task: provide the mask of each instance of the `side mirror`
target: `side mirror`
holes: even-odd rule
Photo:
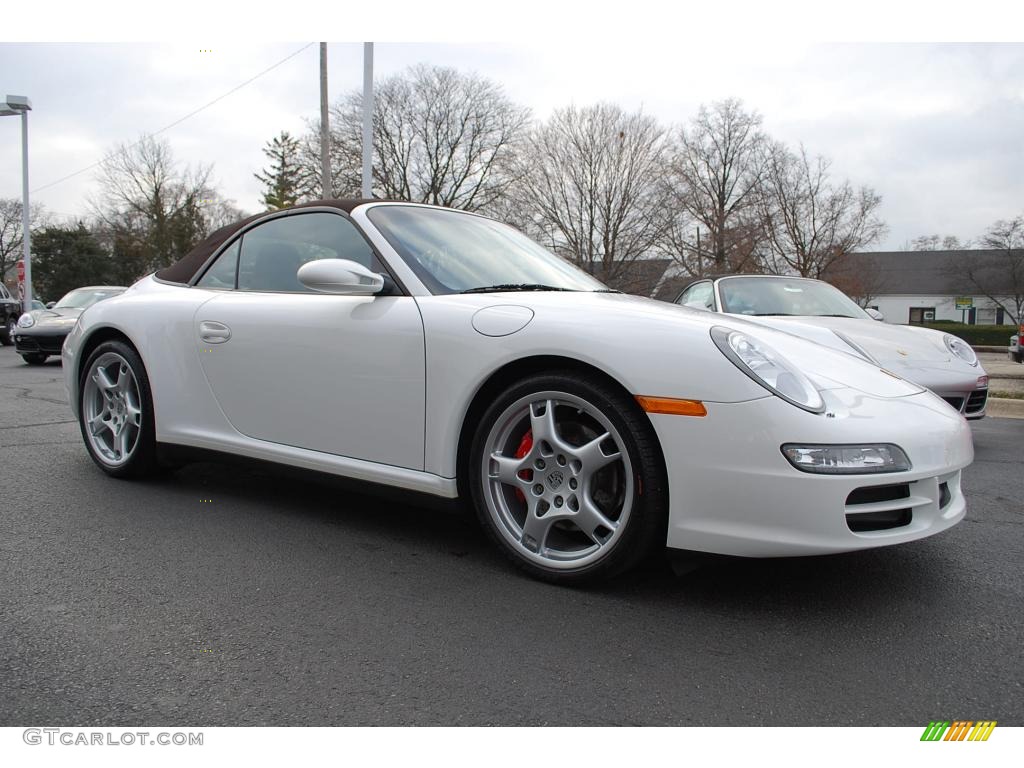
[[[46,309],[51,309],[55,306],[56,302],[54,301],[50,301],[45,304]]]
[[[344,295],[372,295],[381,292],[384,287],[384,277],[351,260],[339,259],[323,259],[305,263],[297,270],[297,279],[305,286],[319,292]]]
[[[876,309],[869,307],[864,310],[875,320],[878,321],[884,321],[884,317],[883,313]]]

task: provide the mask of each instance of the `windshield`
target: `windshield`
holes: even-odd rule
[[[67,308],[73,308],[84,309],[100,301],[122,293],[126,289],[117,287],[119,288],[77,289],[70,292],[60,299],[55,306],[54,309]]]
[[[387,205],[373,208],[366,215],[429,289],[437,295],[500,287],[508,289],[592,291],[609,290],[596,279],[535,243],[509,226],[484,218],[456,211],[408,206]]]
[[[719,288],[723,312],[759,316],[775,315],[848,317],[862,319],[871,317],[842,292],[827,283],[815,280],[779,277],[764,277],[748,278],[739,277],[720,279]]]

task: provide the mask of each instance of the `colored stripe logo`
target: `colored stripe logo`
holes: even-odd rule
[[[920,741],[987,741],[998,721],[930,721],[921,737]]]

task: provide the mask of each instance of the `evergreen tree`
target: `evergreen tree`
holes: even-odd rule
[[[266,188],[261,200],[268,210],[277,210],[294,205],[309,192],[309,188],[307,175],[300,161],[300,142],[292,137],[285,130],[280,135],[274,138],[264,147],[263,152],[271,162],[269,167],[254,175]]]
[[[113,264],[99,242],[83,223],[79,222],[75,227],[48,226],[32,235],[32,263],[33,281],[40,297],[50,300],[57,300],[70,290],[87,285],[109,284],[114,281]]]

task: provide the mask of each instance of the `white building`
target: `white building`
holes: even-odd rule
[[[889,323],[918,324],[944,320],[983,325],[1013,325],[1011,313],[1016,312],[1015,296],[1024,293],[1024,253],[989,250],[956,250],[952,251],[907,251],[854,253],[844,258],[840,275],[835,275],[834,282],[849,293],[867,298],[866,305],[878,309]]]

